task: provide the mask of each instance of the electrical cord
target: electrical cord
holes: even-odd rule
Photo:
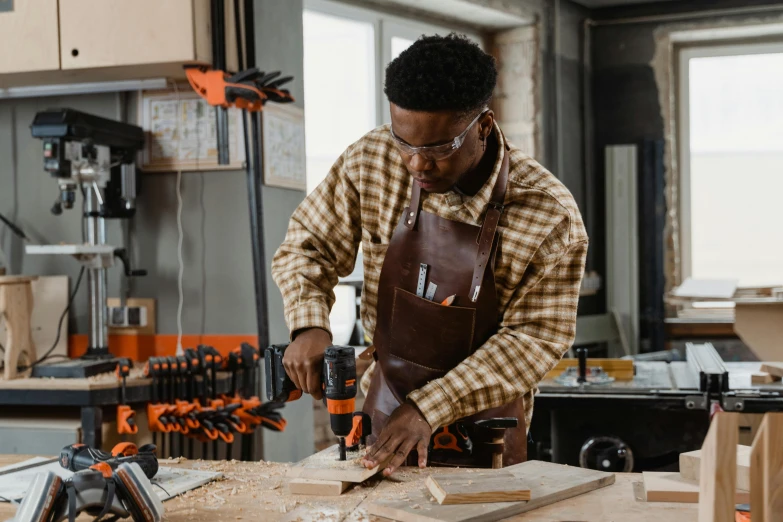
[[[61,315],[59,320],[56,337],[50,349],[39,359],[27,366],[18,367],[18,371],[24,371],[33,367],[45,361],[57,358],[66,358],[69,356],[60,354],[51,355],[51,353],[58,345],[61,335],[63,322],[71,307],[80,286],[86,268],[82,266],[76,281],[74,289],[69,298],[68,303]],[[4,352],[6,350],[2,347]]]
[[[182,345],[183,328],[182,325],[182,315],[184,303],[184,293],[183,288],[184,266],[183,252],[184,234],[182,220],[183,199],[182,198],[182,168],[177,170],[176,188],[177,204],[177,223],[178,239],[177,248],[178,270],[177,286],[178,290],[177,323],[177,335],[176,356],[184,355],[184,349]],[[173,81],[177,104],[177,159],[179,162],[180,156],[180,146],[182,139],[182,135],[180,130],[181,106],[180,92],[176,81]],[[198,160],[198,149],[195,156]]]

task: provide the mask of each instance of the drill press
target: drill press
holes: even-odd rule
[[[117,257],[124,263],[126,276],[147,275],[145,270],[131,270],[126,250],[106,244],[105,219],[129,219],[135,215],[136,183],[135,157],[144,144],[144,133],[140,127],[95,116],[70,109],[51,109],[37,113],[31,126],[32,136],[43,141],[44,168],[58,183],[60,193],[51,210],[53,214],[60,215],[64,209],[73,208],[78,190],[83,196],[83,244],[31,245],[26,246],[26,254],[57,255],[71,255],[86,267],[89,305],[89,345],[86,353],[81,359],[33,366],[33,377],[81,378],[112,370],[117,366],[108,349],[106,272]]]

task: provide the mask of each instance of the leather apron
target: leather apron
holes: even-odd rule
[[[444,375],[463,361],[498,331],[499,310],[494,277],[494,259],[497,246],[497,227],[502,213],[508,178],[509,155],[507,148],[503,151],[502,164],[481,226],[449,220],[421,210],[421,186],[412,180],[410,206],[405,209],[390,241],[381,270],[378,292],[377,322],[373,340],[376,365],[363,409],[371,416],[373,433],[371,444],[380,433],[392,412],[403,402],[409,393]],[[521,398],[511,403],[481,412],[450,427],[453,434],[456,428],[466,432],[473,444],[473,451],[430,451],[428,465],[491,467],[493,453],[502,451],[504,466],[526,461],[527,442],[523,402]],[[482,443],[488,436],[472,424],[473,420],[515,416],[520,421],[517,428],[506,429],[503,445]],[[421,263],[427,265],[427,283],[436,283],[437,289],[432,301],[416,296]],[[451,295],[457,295],[454,305],[446,306],[439,303]],[[415,449],[407,462],[416,465]]]

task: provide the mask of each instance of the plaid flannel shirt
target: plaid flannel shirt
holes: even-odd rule
[[[499,240],[495,270],[498,299],[499,331],[452,371],[408,394],[434,430],[463,417],[525,397],[525,422],[529,429],[538,382],[554,367],[574,340],[579,287],[584,270],[588,240],[577,204],[565,186],[533,159],[510,144],[509,179],[503,214],[498,228]],[[315,326],[330,331],[329,314],[335,299],[333,290],[339,279],[352,272],[361,243],[364,262],[364,280],[360,318],[370,339],[375,331],[378,282],[386,249],[404,208],[409,204],[411,179],[385,125],[370,132],[348,148],[335,163],[324,181],[302,202],[292,216],[285,240],[273,258],[272,274],[283,296],[287,324],[291,332]],[[450,191],[444,194],[422,193],[422,209],[443,218],[480,225],[500,168],[505,139],[496,125],[495,132],[501,144],[491,177],[472,198]],[[374,363],[362,378],[362,390],[366,393]]]

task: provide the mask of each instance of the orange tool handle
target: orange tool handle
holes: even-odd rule
[[[119,456],[132,456],[138,454],[138,450],[137,446],[133,443],[129,442],[121,442],[114,446],[111,451],[112,456],[116,457]]]
[[[157,432],[168,433],[172,431],[171,426],[161,420],[161,416],[166,414],[168,405],[164,404],[153,404],[149,403],[147,407],[148,422],[150,431]]]
[[[444,426],[442,432],[434,436],[433,443],[433,450],[441,449],[452,450],[462,453],[464,451],[458,446],[458,442],[455,435],[449,432],[448,426]]]
[[[119,434],[134,434],[138,433],[138,427],[135,421],[135,411],[130,408],[130,406],[124,405],[119,405],[117,408],[117,430]]]

